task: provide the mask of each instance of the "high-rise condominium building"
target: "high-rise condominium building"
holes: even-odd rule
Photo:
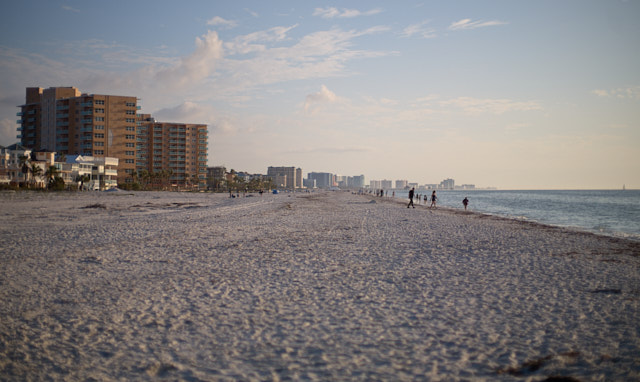
[[[26,103],[20,106],[18,136],[23,146],[33,150],[45,150],[63,154],[81,155],[99,157],[118,157],[118,182],[124,182],[132,175],[136,168],[136,128],[137,98],[132,96],[120,96],[89,94],[83,94],[74,87],[54,87],[47,89],[32,87],[26,89]]]
[[[334,186],[335,176],[331,173],[312,172],[307,175],[308,179],[315,180],[316,186],[318,188],[329,188]]]
[[[138,171],[145,170],[150,173],[169,172],[171,183],[182,185],[189,184],[206,187],[207,177],[207,125],[197,124],[158,122],[148,114],[138,115],[137,129],[136,160],[136,167]]]
[[[302,188],[302,169],[294,167],[268,167],[267,176],[271,178],[276,185],[276,186],[281,187],[288,189],[295,189]]]
[[[138,115],[137,97],[90,94],[83,94],[74,87],[56,87],[45,89],[32,87],[26,89],[26,102],[21,108],[18,132],[22,145],[33,150],[47,150],[60,154],[99,157],[113,157],[118,159],[118,183],[132,182],[135,171],[146,170],[151,173],[161,171],[171,173],[170,182],[180,184],[198,184],[204,188],[206,181],[207,153],[207,125],[157,122],[149,115]]]

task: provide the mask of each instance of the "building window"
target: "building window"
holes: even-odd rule
[[[102,108],[96,108],[95,111],[97,113],[103,113],[106,111]]]
[[[94,155],[104,155],[104,150],[94,150]]]
[[[133,126],[126,126],[126,131],[135,131],[135,127]]]
[[[125,159],[125,163],[128,164],[133,164],[136,162],[132,159]]]
[[[134,110],[126,110],[126,114],[129,115],[136,115],[136,111]]]
[[[104,121],[104,117],[95,117],[95,121]]]
[[[135,144],[133,143],[127,142],[126,145],[127,148],[131,148],[135,147]]]
[[[125,138],[128,139],[135,139],[135,135],[125,135]]]
[[[135,119],[129,118],[127,118],[125,119],[127,123],[134,123],[136,122]]]
[[[104,125],[96,125],[93,127],[97,130],[104,130]]]
[[[96,105],[104,105],[105,103],[105,101],[103,100],[96,100],[94,101]]]
[[[126,106],[129,107],[135,107],[136,105],[136,103],[132,102],[126,102]]]
[[[102,133],[95,133],[94,136],[94,138],[104,138],[104,134]]]
[[[96,142],[98,141],[94,142],[94,146],[104,146],[104,142]]]
[[[125,151],[125,155],[129,155],[131,156],[135,155],[135,151]]]

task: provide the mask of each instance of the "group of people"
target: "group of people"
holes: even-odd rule
[[[415,188],[411,188],[408,195],[409,201],[407,208],[411,207],[415,208],[414,201],[415,192]],[[436,202],[438,198],[437,197],[435,189],[432,193],[430,198],[431,204],[428,208],[437,208]],[[467,197],[465,197],[462,202],[462,203],[466,211],[468,206],[469,202]],[[429,199],[425,193],[424,197],[425,205]],[[418,204],[420,201],[421,195],[417,195]]]

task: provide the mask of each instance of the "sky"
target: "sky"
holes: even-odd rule
[[[0,146],[16,143],[18,106],[25,103],[25,87],[74,86],[84,93],[138,96],[142,110],[162,122],[207,123],[209,132],[208,165],[264,174],[269,166],[297,166],[308,172],[328,172],[340,175],[365,175],[366,181],[387,179],[432,184],[452,177],[459,184],[510,189],[640,189],[640,0],[438,1],[179,1],[86,1],[26,0],[2,2],[0,16]]]

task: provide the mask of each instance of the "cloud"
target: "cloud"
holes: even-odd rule
[[[600,97],[612,98],[625,99],[640,99],[640,86],[630,86],[626,87],[622,87],[608,90],[597,89],[590,92]]]
[[[333,77],[347,75],[344,63],[357,58],[372,58],[392,54],[388,52],[353,49],[354,39],[363,36],[388,31],[387,27],[374,27],[364,30],[345,31],[338,28],[315,32],[304,36],[297,41],[289,38],[285,32],[296,26],[269,30],[238,37],[230,43],[225,43],[225,58],[220,69],[230,75],[220,79],[220,83],[229,88],[244,89],[286,81]]]
[[[217,16],[216,16],[211,19],[207,21],[207,25],[216,26],[218,26],[229,29],[233,28],[237,26],[237,22],[232,20],[227,20],[221,17]]]
[[[322,85],[320,91],[315,93],[310,94],[306,96],[304,107],[305,112],[309,112],[313,113],[317,110],[312,108],[314,104],[328,103],[332,103],[338,101],[339,99],[336,94],[331,91],[324,85]]]
[[[166,122],[195,123],[193,124],[208,124],[209,133],[222,133],[227,134],[235,132],[237,129],[230,119],[219,115],[213,106],[189,101],[186,101],[178,105],[171,107],[163,108],[151,114],[157,121]]]
[[[70,6],[64,5],[60,7],[63,8],[61,9],[68,11],[78,13],[80,13],[80,10],[77,9]]]
[[[196,50],[190,55],[181,59],[177,65],[158,71],[155,76],[158,80],[171,86],[181,87],[197,83],[210,75],[214,70],[214,65],[223,55],[222,42],[218,37],[217,32],[210,31],[206,34],[196,38]]]
[[[0,145],[8,146],[19,141],[20,140],[16,138],[17,134],[17,128],[16,119],[11,119],[5,118],[0,121]]]
[[[261,52],[267,50],[267,43],[281,42],[287,39],[288,32],[298,26],[296,23],[295,25],[287,27],[274,27],[267,30],[252,33],[234,38],[233,41],[225,43],[224,46],[229,55],[240,54],[247,54],[255,52]]]
[[[435,38],[436,34],[435,29],[431,28],[427,28],[426,25],[431,21],[427,20],[417,24],[413,24],[406,27],[401,34],[404,37],[411,37],[416,35],[422,38]]]
[[[478,113],[503,114],[507,112],[518,111],[527,111],[542,110],[542,108],[537,102],[533,101],[520,102],[507,99],[481,99],[470,97],[460,97],[452,99],[440,101],[439,104],[443,107],[448,107],[459,108],[468,113]]]
[[[307,146],[307,147],[296,148],[284,151],[285,153],[294,154],[309,154],[313,153],[328,154],[340,154],[361,153],[370,152],[374,149],[370,147],[358,146],[336,146],[314,147]]]
[[[364,12],[358,10],[350,9],[343,9],[339,10],[333,7],[327,8],[315,8],[313,16],[319,16],[326,19],[335,18],[352,18],[362,16],[368,16],[377,14],[382,12],[382,10],[378,8],[374,9]]]
[[[477,21],[473,21],[470,19],[463,19],[452,23],[448,28],[450,30],[461,30],[474,29],[484,27],[504,25],[508,22],[496,21],[498,20],[486,21],[481,20]]]

